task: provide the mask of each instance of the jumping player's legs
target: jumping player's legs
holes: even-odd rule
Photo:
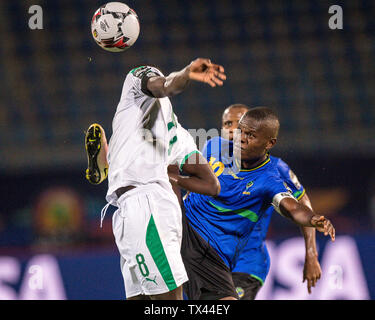
[[[238,298],[229,268],[226,265],[217,253],[191,226],[185,216],[183,216],[183,239],[181,249],[182,256],[189,279],[184,285],[184,290],[189,300],[237,300]]]
[[[86,171],[86,179],[93,184],[99,184],[107,178],[108,168],[107,156],[108,150],[108,146],[104,129],[97,123],[90,125],[86,133],[85,140],[85,146],[88,162],[88,168]],[[177,288],[167,292],[153,295],[140,294],[132,297],[126,297],[130,300],[183,300],[182,285],[177,287]],[[125,264],[125,260],[121,258],[121,265]]]
[[[152,185],[141,186],[127,192],[118,201],[119,209],[113,214],[113,230],[117,246],[121,256],[121,270],[124,278],[125,288],[127,298],[136,297],[140,295],[150,296],[151,299],[182,299],[181,285],[187,280],[187,276],[180,253],[182,233],[181,216],[181,211],[175,196],[159,186]]]

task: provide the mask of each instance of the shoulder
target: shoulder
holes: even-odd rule
[[[279,168],[283,168],[287,167],[289,168],[288,164],[283,160],[280,157],[270,156],[271,162],[273,163],[275,167]]]
[[[220,137],[219,136],[215,136],[217,137],[214,137],[210,139],[208,139],[205,143],[203,148],[206,149],[210,147],[211,147],[212,143],[218,142],[220,141]]]
[[[129,71],[128,75],[130,75],[134,77],[142,79],[143,77],[148,76],[146,77],[159,76],[164,76],[162,72],[157,68],[153,66],[145,65],[140,66],[136,67]]]
[[[282,181],[282,180],[277,170],[275,170],[275,168],[270,167],[270,168],[260,175],[262,181],[266,184],[268,183]]]
[[[232,142],[223,138],[220,136],[216,136],[208,140],[206,144],[216,145],[217,146],[221,147],[232,144]]]
[[[223,140],[225,140],[220,136],[217,136],[213,137],[211,139],[207,140],[207,143],[215,142],[219,142]]]
[[[205,143],[204,148],[203,148],[205,152],[214,153],[218,155],[225,155],[228,153],[230,153],[231,147],[232,142],[223,138],[219,136],[217,136],[210,139]]]
[[[284,181],[283,180],[277,167],[272,165],[269,165],[259,177],[262,182],[264,185],[266,187],[270,185],[282,183]]]
[[[292,195],[292,191],[287,184],[277,172],[278,171],[273,171],[269,171],[264,173],[261,178],[260,180],[261,182],[260,186],[261,194],[265,196],[267,200],[271,199],[276,195],[280,193],[287,193],[288,195]]]
[[[282,175],[289,175],[290,168],[288,164],[280,158],[272,156],[270,156],[271,160],[272,164],[273,162],[273,167],[277,169],[278,172]]]
[[[289,184],[293,184],[298,190],[302,188],[302,186],[298,179],[298,178],[294,172],[287,163],[280,158],[272,157],[276,159],[275,166],[280,175],[280,177],[284,180]]]
[[[128,87],[135,88],[136,92],[141,96],[145,95],[150,97],[155,98],[152,93],[148,90],[147,85],[149,79],[153,77],[163,76],[162,72],[158,68],[151,66],[143,65],[138,67],[133,68],[127,75],[125,81]]]

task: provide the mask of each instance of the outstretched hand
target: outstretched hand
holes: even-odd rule
[[[332,241],[336,240],[335,239],[335,230],[331,222],[323,216],[315,215],[311,218],[311,223],[313,227],[314,227],[320,232],[324,233],[325,236],[329,235],[330,236]]]
[[[207,83],[212,87],[216,87],[216,85],[221,86],[223,85],[223,81],[226,80],[226,75],[225,75],[223,66],[211,63],[210,59],[200,58],[195,59],[197,60],[192,61],[188,67],[189,75],[189,79],[202,82]]]

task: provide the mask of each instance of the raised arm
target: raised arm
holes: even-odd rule
[[[183,165],[183,171],[190,176],[183,176],[169,170],[168,174],[172,185],[176,185],[181,188],[189,191],[202,194],[212,196],[217,196],[220,192],[220,184],[216,176],[204,157],[199,153],[194,153],[189,157]]]
[[[226,78],[223,67],[219,65],[211,63],[210,59],[198,58],[181,70],[170,74],[167,77],[157,76],[148,79],[146,86],[148,91],[156,98],[169,97],[176,95],[184,90],[191,79],[192,80],[207,83],[213,88],[217,85],[222,86],[223,82]]]

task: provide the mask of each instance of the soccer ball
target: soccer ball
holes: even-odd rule
[[[98,9],[94,14],[91,23],[91,29],[93,37],[97,44],[106,50],[113,52],[121,52],[126,50],[132,46],[138,38],[140,30],[139,20],[137,14],[126,4],[119,2],[109,2]]]

